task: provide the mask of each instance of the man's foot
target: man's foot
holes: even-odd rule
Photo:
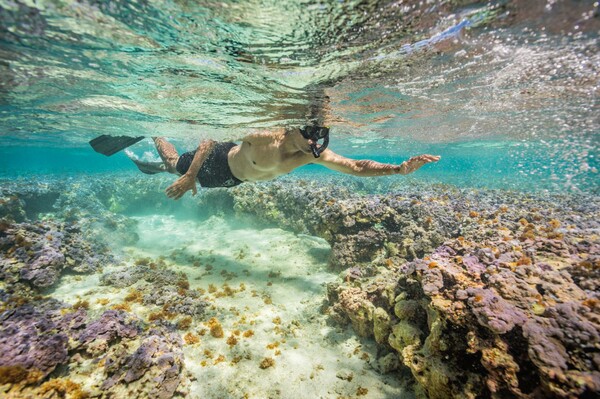
[[[154,162],[141,161],[135,154],[130,151],[125,150],[126,154],[138,168],[142,172],[146,174],[155,174],[165,172],[167,172],[167,169],[163,162],[158,161]]]

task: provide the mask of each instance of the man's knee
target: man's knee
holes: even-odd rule
[[[217,144],[217,141],[210,139],[206,139],[202,141],[199,146],[202,148],[209,148]]]

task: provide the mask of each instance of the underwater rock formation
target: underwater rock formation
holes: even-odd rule
[[[234,208],[240,215],[247,214],[257,216],[262,220],[301,233],[316,235],[328,241],[332,248],[330,263],[334,268],[343,269],[361,263],[368,264],[375,260],[382,262],[387,258],[394,257],[410,260],[429,252],[442,243],[458,226],[458,222],[450,216],[454,214],[453,205],[445,193],[441,193],[438,202],[432,202],[432,198],[423,198],[424,194],[415,191],[396,195],[369,196],[353,194],[351,188],[358,185],[351,183],[325,186],[296,179],[292,185],[286,181],[249,185],[240,185],[231,190],[234,201]]]
[[[104,273],[100,278],[101,285],[109,285],[121,288],[130,286],[142,280],[149,282],[155,283],[157,287],[165,285],[174,284],[179,281],[181,276],[177,272],[167,269],[164,261],[159,260],[155,263],[148,258],[144,258],[137,261],[136,265],[113,271],[108,273]]]
[[[195,210],[194,201],[184,201],[176,204],[165,196],[164,190],[168,185],[169,180],[162,177],[127,175],[104,175],[98,178],[87,177],[63,179],[56,178],[8,180],[0,181],[0,219],[19,222],[37,220],[50,217],[68,222],[78,222],[83,229],[90,232],[94,231],[98,240],[132,244],[139,240],[135,231],[136,221],[123,214],[135,213],[142,209],[159,213],[173,213],[185,211],[193,214]]]
[[[51,301],[46,303],[28,304],[4,311],[0,316],[0,368],[5,375],[9,370],[21,370],[20,374],[16,374],[16,380],[10,381],[16,383],[26,380],[32,382],[43,379],[59,365],[68,362],[68,343],[69,337],[67,328],[72,317],[61,317],[59,311],[61,307],[58,303]]]
[[[137,337],[139,330],[139,326],[122,312],[111,310],[107,311],[95,320],[89,320],[86,311],[80,308],[74,311],[65,304],[54,300],[39,300],[4,310],[0,317],[1,322],[0,333],[0,346],[2,355],[0,359],[0,366],[20,367],[30,373],[41,372],[40,378],[43,378],[55,369],[57,365],[67,363],[69,356],[69,351],[75,349],[84,349],[91,354],[97,354],[103,352],[118,339]]]
[[[85,348],[86,352],[92,355],[97,355],[105,352],[113,342],[126,338],[133,338],[137,336],[139,332],[139,327],[134,319],[128,318],[125,312],[113,310],[107,310],[98,319],[88,324],[82,332],[78,335],[77,339],[82,348]]]
[[[599,207],[597,199],[563,195],[544,195],[460,189],[445,186],[383,185],[336,179],[336,184],[311,183],[294,178],[267,183],[241,185],[229,190],[211,190],[190,203],[202,206],[204,211],[228,212],[231,206],[239,216],[247,216],[326,239],[332,245],[331,267],[343,271],[343,282],[328,287],[329,315],[340,323],[351,325],[360,336],[373,338],[379,344],[380,356],[371,363],[380,372],[410,371],[420,396],[433,398],[500,397],[595,397],[600,391],[600,274]],[[0,273],[4,284],[0,293],[3,309],[0,349],[6,350],[0,374],[30,385],[82,356],[93,362],[98,392],[125,397],[168,397],[184,393],[187,385],[179,336],[173,333],[176,315],[201,316],[207,305],[198,292],[190,289],[185,275],[169,270],[164,260],[138,259],[135,265],[101,275],[101,284],[131,288],[136,303],[160,307],[149,330],[134,315],[114,310],[90,317],[84,309],[66,311],[62,305],[49,305],[35,296],[38,289],[52,285],[64,270],[96,273],[103,262],[111,260],[104,240],[89,239],[94,226],[124,242],[135,242],[133,219],[114,213],[128,208],[129,187],[136,184],[120,179],[108,183],[68,181],[54,188],[50,185],[29,186],[22,193],[4,191],[0,197],[13,199],[0,205],[5,217],[0,223]],[[134,202],[155,201],[147,205],[155,211],[165,199],[161,188],[140,181],[141,187],[134,190]],[[30,348],[21,340],[15,353],[8,335],[35,336],[40,345]],[[55,212],[75,222],[29,221],[40,214]],[[60,192],[67,186],[82,193],[81,197]],[[25,304],[33,299],[35,307]]]
[[[22,222],[26,220],[25,203],[18,196],[14,195],[3,195],[0,192],[0,219],[6,219],[13,222]]]
[[[65,270],[80,273],[92,273],[99,269],[103,264],[112,260],[107,248],[104,244],[95,240],[85,240],[82,236],[82,229],[78,223],[61,223],[48,220],[35,223],[14,223],[2,222],[0,229],[0,277],[8,282],[14,283],[20,280],[26,282],[37,288],[44,288],[53,285]]]
[[[182,337],[163,326],[143,330],[142,322],[136,317],[123,311],[108,310],[96,318],[91,318],[83,308],[75,310],[55,300],[39,300],[9,308],[0,315],[0,391],[12,397],[40,397],[55,384],[50,381],[42,382],[61,365],[81,364],[82,356],[92,360],[88,369],[78,370],[86,375],[95,374],[96,386],[91,387],[92,392],[85,392],[89,396],[140,398],[172,398],[177,391],[185,392],[188,381],[183,366]],[[57,373],[59,377],[69,371],[64,369]]]
[[[401,264],[395,263],[388,269],[380,268],[377,276],[329,287],[330,311],[337,321],[351,323],[359,335],[375,338],[386,355],[391,352],[411,371],[421,395],[432,398],[456,398],[485,396],[530,398],[539,397],[565,398],[594,396],[600,393],[600,304],[593,280],[597,278],[599,237],[591,232],[598,230],[598,213],[566,212],[559,216],[553,208],[539,209],[532,206],[528,210],[501,208],[497,212],[472,214],[474,224],[463,229],[465,235],[447,241],[428,256]],[[575,280],[569,270],[578,270]]]
[[[142,302],[147,305],[156,305],[161,307],[165,312],[173,314],[183,314],[191,316],[202,316],[208,304],[196,290],[189,290],[189,284],[185,275],[168,269],[164,261],[160,259],[154,262],[146,258],[137,261],[141,263],[134,266],[116,270],[102,275],[100,281],[102,285],[109,285],[122,288],[131,286],[142,281],[137,287]]]
[[[163,328],[154,328],[147,332],[136,350],[130,354],[125,347],[118,346],[111,348],[104,361],[104,370],[108,377],[101,385],[101,389],[116,397],[167,399],[173,397],[184,377],[183,370],[183,361],[184,357],[182,352],[183,340],[179,334],[167,331]]]
[[[32,179],[0,180],[0,218],[10,217],[13,221],[36,220],[47,214],[70,221],[75,220],[82,222],[116,224],[117,232],[123,233],[123,238],[127,237],[126,230],[119,227],[123,222],[132,223],[122,216],[136,214],[141,211],[153,213],[199,215],[210,214],[232,208],[232,201],[225,201],[227,190],[214,189],[203,193],[202,197],[195,201],[190,198],[185,198],[180,201],[172,201],[165,195],[165,190],[173,181],[172,176],[159,175],[153,176],[133,174],[116,173],[99,175],[95,177],[85,176],[70,178],[47,177]],[[204,196],[209,199],[205,204],[209,209],[205,211],[197,206],[198,201],[204,201]],[[212,197],[218,197],[219,201],[212,201]],[[208,202],[214,203],[214,207],[209,206]]]
[[[157,287],[153,285],[148,285],[147,289],[140,289],[145,293],[143,297],[144,304],[151,304],[161,306],[166,312],[176,314],[183,314],[191,316],[202,316],[205,312],[205,310],[208,305],[207,301],[203,299],[199,292],[195,290],[183,290],[174,285]]]

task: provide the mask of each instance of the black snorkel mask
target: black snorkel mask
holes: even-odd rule
[[[314,142],[310,146],[312,153],[315,158],[319,158],[322,152],[327,148],[329,141],[329,128],[320,126],[306,126],[299,129],[303,137],[308,140],[312,140]],[[317,148],[318,140],[323,140],[322,144],[319,145],[321,146]]]

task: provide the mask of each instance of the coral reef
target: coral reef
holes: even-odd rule
[[[213,212],[235,212],[237,216],[271,223],[296,232],[323,237],[331,246],[330,267],[340,272],[340,283],[328,285],[328,312],[337,323],[348,324],[362,337],[374,339],[380,349],[371,366],[383,373],[397,372],[412,375],[418,396],[434,398],[500,397],[594,397],[600,393],[600,256],[600,207],[596,197],[460,189],[441,185],[400,184],[374,178],[366,182],[336,177],[335,181],[309,182],[290,178],[268,183],[244,184],[228,190],[212,190],[176,206],[197,217]],[[52,286],[64,272],[97,273],[105,263],[115,263],[108,249],[110,240],[135,243],[135,221],[119,212],[174,212],[176,207],[164,197],[165,180],[117,178],[110,182],[94,179],[87,182],[72,180],[18,186],[14,181],[2,187],[0,194],[0,321],[0,383],[12,390],[27,390],[40,395],[38,383],[61,396],[69,389],[118,397],[170,397],[184,394],[188,383],[183,364],[183,340],[176,328],[187,331],[208,306],[200,291],[191,289],[186,275],[172,271],[164,258],[145,258],[100,276],[101,284],[120,288],[131,287],[124,302],[101,314],[92,314],[90,303],[81,298],[73,307],[39,297],[40,289]],[[61,367],[83,359],[92,361],[97,386],[84,386],[48,379],[66,371]],[[238,346],[235,336],[226,337],[218,319],[203,321],[213,337],[232,347]],[[127,311],[138,306],[157,306],[159,310],[148,315],[149,326]],[[184,343],[195,345],[200,339],[188,330]],[[275,364],[265,357],[258,367],[269,368]],[[225,284],[221,296],[231,296],[235,291]]]
[[[14,396],[39,396],[51,391],[61,392],[70,387],[83,394],[79,385],[56,380],[49,380],[40,385],[33,384],[42,381],[56,370],[58,366],[78,363],[82,355],[92,359],[92,369],[84,372],[91,373],[101,372],[99,386],[88,386],[92,393],[102,391],[104,395],[119,397],[146,398],[172,398],[178,389],[185,391],[188,381],[183,369],[182,339],[178,334],[163,327],[151,328],[143,333],[141,321],[134,316],[121,311],[108,310],[97,318],[90,318],[85,310],[81,308],[74,312],[69,312],[66,305],[54,300],[43,300],[4,311],[0,316],[0,385],[4,385],[2,390]],[[104,367],[100,370],[93,364],[100,364]]]
[[[118,345],[112,348],[104,359],[104,369],[108,378],[101,384],[101,389],[108,392],[116,397],[144,397],[162,399],[167,399],[173,397],[184,377],[183,372],[183,354],[182,350],[183,340],[179,334],[167,331],[163,328],[153,328],[146,333],[139,346],[132,354],[125,347]]]
[[[410,260],[430,252],[439,245],[457,229],[459,224],[456,219],[448,216],[454,213],[454,204],[445,193],[427,194],[416,192],[388,195],[365,196],[351,193],[353,186],[357,190],[356,183],[326,186],[300,180],[290,184],[287,180],[267,184],[241,185],[231,190],[234,201],[234,208],[240,215],[247,214],[258,216],[262,220],[302,233],[316,235],[328,241],[332,248],[330,263],[334,268],[343,269],[360,264],[367,265],[376,260],[382,261],[394,257]]]
[[[107,310],[100,317],[86,326],[77,338],[80,345],[91,355],[97,355],[105,352],[113,342],[126,338],[135,338],[139,333],[140,328],[136,320],[128,316],[125,312],[114,310]]]
[[[25,205],[24,201],[20,199],[17,195],[11,194],[5,194],[0,191],[0,219],[6,219],[13,222],[24,222],[27,218],[25,210]]]
[[[202,315],[207,305],[197,290],[190,290],[186,276],[170,271],[162,258],[153,263],[147,259],[139,259],[133,267],[101,276],[102,283],[122,287],[137,285],[127,296],[125,301],[98,315],[91,308],[89,300],[80,299],[72,306],[38,296],[39,292],[56,284],[63,273],[98,273],[103,266],[116,263],[117,259],[109,249],[113,243],[130,244],[136,243],[135,220],[118,212],[137,212],[141,205],[157,204],[155,211],[196,213],[194,201],[177,205],[164,196],[164,180],[141,181],[135,190],[130,178],[119,178],[112,181],[74,179],[28,182],[7,181],[0,189],[0,313],[2,324],[0,331],[0,377],[1,393],[16,397],[85,396],[143,397],[168,398],[185,393],[188,383],[183,366],[182,339],[175,328],[186,329],[191,326],[193,316]],[[131,303],[161,306],[161,316],[156,319],[147,331],[143,322],[128,312]],[[78,374],[88,381],[85,387],[62,377],[77,378]],[[168,315],[170,320],[178,315],[176,326],[164,320]],[[200,339],[191,333],[187,341],[196,342]],[[159,209],[164,204],[171,206]]]
[[[103,274],[100,278],[101,284],[114,286],[122,288],[141,282],[137,288],[143,304],[161,306],[165,312],[173,314],[183,314],[191,316],[198,316],[203,315],[207,304],[198,291],[181,288],[187,286],[189,289],[189,283],[185,280],[185,276],[168,269],[164,261],[159,260],[155,262],[144,260],[139,264]]]
[[[239,216],[248,215],[300,233],[316,235],[328,241],[332,248],[331,264],[340,269],[386,259],[411,260],[429,254],[446,239],[480,234],[480,224],[491,223],[493,216],[509,212],[517,219],[536,217],[553,220],[552,213],[560,214],[565,225],[574,224],[584,229],[576,215],[586,213],[589,209],[597,213],[597,199],[565,195],[540,195],[489,190],[473,190],[441,185],[423,185],[407,183],[384,184],[381,180],[358,181],[350,178],[337,178],[329,184],[305,181],[291,178],[281,179],[274,182],[237,186],[227,193],[233,197],[234,208]],[[569,215],[567,211],[560,211],[561,206],[566,210],[573,210],[574,215]],[[364,194],[370,193],[385,192],[385,194]]]
[[[53,285],[64,271],[69,271],[81,273],[92,273],[99,269],[101,265],[112,260],[107,248],[101,241],[83,239],[81,226],[75,222],[70,223],[66,222],[62,223],[48,220],[43,222],[31,223],[14,223],[5,222],[0,228],[0,277],[10,282],[25,281],[37,288],[44,288]]]
[[[600,392],[600,309],[595,283],[598,269],[598,236],[592,233],[598,229],[598,212],[580,214],[559,204],[543,209],[522,202],[522,206],[513,210],[504,207],[493,212],[481,209],[469,216],[472,224],[462,223],[462,236],[448,240],[429,255],[409,262],[394,263],[388,268],[381,268],[375,277],[330,286],[328,290],[332,316],[340,322],[350,322],[359,335],[376,338],[388,363],[390,355],[396,357],[412,372],[421,395],[432,398],[465,397],[555,397],[564,398],[594,396]],[[576,270],[574,278],[570,272]]]
[[[176,284],[179,277],[177,273],[166,268],[164,262],[150,262],[149,264],[145,262],[130,266],[107,273],[102,274],[99,281],[104,285],[108,285],[121,288],[130,286],[140,281],[145,281],[153,283],[157,287]]]
[[[58,365],[66,363],[68,359],[68,352],[69,328],[73,328],[73,324],[78,324],[77,320],[80,314],[63,316],[59,315],[60,305],[52,300],[48,302],[23,305],[0,314],[0,362],[0,367],[7,368],[19,368],[24,372],[12,382],[19,383],[32,374],[37,374],[40,380],[53,371]]]
[[[158,214],[179,214],[188,216],[207,217],[214,214],[231,212],[234,204],[226,189],[214,189],[203,192],[202,196],[194,200],[187,198],[175,202],[167,198],[164,191],[172,182],[172,176],[158,175],[154,176],[116,173],[99,175],[95,177],[85,176],[69,178],[51,177],[28,179],[0,180],[0,218],[10,219],[17,222],[40,219],[40,217],[49,214],[68,221],[78,220],[85,225],[89,224],[104,228],[120,242],[135,243],[137,239],[131,228],[136,222],[124,215],[138,214],[141,210]]]

